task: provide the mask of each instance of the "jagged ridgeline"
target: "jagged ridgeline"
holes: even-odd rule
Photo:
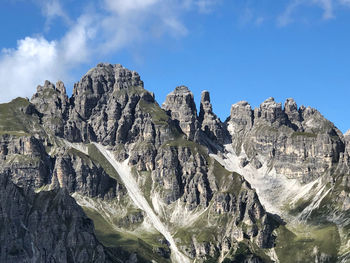
[[[168,95],[162,107],[158,105],[153,94],[145,89],[139,75],[119,65],[99,64],[85,75],[74,87],[72,96],[68,98],[63,82],[54,85],[48,81],[42,86],[38,86],[37,91],[30,100],[19,98],[0,106],[0,262],[248,262],[252,263],[269,262],[350,262],[350,226],[349,135],[344,135],[315,109],[300,107],[290,98],[283,107],[271,97],[253,110],[246,101],[232,105],[230,117],[223,123],[213,112],[208,91],[203,91],[198,115],[192,92],[185,86],[178,87]]]

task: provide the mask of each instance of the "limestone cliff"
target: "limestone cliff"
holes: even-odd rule
[[[9,242],[9,228],[0,228],[1,246],[8,242],[0,257],[6,262],[20,262],[24,259],[51,257],[62,262],[86,262],[86,257],[95,262],[152,262],[184,261],[192,262],[293,262],[289,251],[297,250],[295,256],[306,255],[294,262],[334,262],[347,259],[348,226],[347,213],[350,208],[349,151],[348,133],[344,135],[315,109],[298,106],[293,99],[288,99],[283,106],[270,97],[254,110],[245,100],[232,105],[230,117],[223,123],[215,114],[207,91],[203,91],[198,115],[192,92],[185,86],[176,87],[167,97],[161,108],[156,101],[153,93],[144,89],[143,82],[138,74],[119,65],[102,63],[87,72],[74,87],[72,97],[68,97],[63,83],[59,82],[55,85],[47,81],[43,86],[39,86],[30,101],[19,98],[9,103],[0,105],[0,158],[1,186],[6,190],[2,196],[7,201],[13,194],[20,198],[10,206],[4,206],[1,211],[16,209],[16,213],[0,213],[0,220],[12,223],[10,230],[14,233],[27,233],[28,237],[22,236],[14,243]],[[300,224],[311,232],[312,240],[300,250],[298,241]],[[40,223],[47,227],[44,244],[38,238]],[[323,239],[328,234],[332,235],[334,245],[326,246]],[[54,239],[60,241],[56,248],[52,243]],[[16,257],[9,253],[14,246]],[[36,217],[28,217],[34,210]]]

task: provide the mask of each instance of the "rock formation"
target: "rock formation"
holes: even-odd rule
[[[44,262],[160,262],[179,261],[174,251],[190,262],[272,262],[279,258],[280,262],[293,262],[288,252],[291,248],[281,244],[288,236],[291,246],[299,247],[289,227],[290,222],[299,222],[312,230],[316,237],[296,254],[307,253],[306,261],[333,262],[349,259],[350,255],[346,251],[348,236],[331,233],[335,239],[333,248],[326,247],[318,238],[326,231],[345,232],[350,223],[346,216],[350,208],[349,151],[349,133],[344,135],[315,109],[298,106],[293,99],[287,99],[283,106],[270,97],[254,110],[245,100],[232,105],[229,118],[223,123],[213,111],[208,90],[203,92],[198,115],[192,92],[185,86],[176,87],[167,97],[161,109],[152,93],[146,90],[138,74],[119,65],[102,63],[87,72],[74,87],[72,96],[68,98],[63,82],[54,85],[47,81],[37,89],[31,100],[19,99],[0,105],[0,189],[1,204],[0,223],[9,227],[0,227],[1,262],[39,261]],[[132,190],[126,188],[113,163],[95,145],[112,152],[119,167],[129,167],[136,184],[133,191],[138,191],[154,212],[152,219],[135,200]],[[169,230],[176,245],[170,244],[153,223],[158,220]],[[312,229],[308,222],[321,224],[321,231]],[[271,203],[275,196],[268,196],[270,186],[271,193],[276,193],[276,204]],[[281,199],[284,191],[295,194]],[[328,211],[334,212],[336,216],[331,218]],[[41,235],[40,226],[45,226],[45,230]],[[282,213],[273,215],[275,208]]]

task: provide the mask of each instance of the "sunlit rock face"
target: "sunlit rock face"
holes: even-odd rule
[[[290,226],[291,222],[301,224],[313,235],[310,245],[298,250],[296,256],[307,255],[305,262],[335,262],[347,259],[346,246],[349,236],[342,235],[349,225],[346,214],[350,207],[349,152],[349,133],[343,134],[315,109],[297,105],[293,99],[287,99],[283,106],[270,97],[254,110],[247,101],[241,101],[232,105],[230,115],[223,123],[214,112],[208,91],[202,91],[198,113],[194,100],[194,95],[186,86],[180,86],[170,93],[161,108],[156,101],[154,94],[146,90],[139,74],[118,65],[102,63],[87,72],[75,86],[71,98],[67,96],[64,84],[58,81],[55,85],[48,81],[37,89],[31,100],[19,99],[0,105],[0,175],[2,205],[0,217],[4,225],[9,224],[11,228],[0,228],[1,253],[1,262],[21,262],[25,259],[43,262],[167,262],[271,262],[293,262],[288,253],[296,244],[291,237],[304,238]],[[324,248],[321,237],[328,232],[334,242],[332,249]],[[290,247],[283,243],[286,237],[291,238]],[[40,226],[46,227],[41,237],[38,233]],[[310,227],[316,221],[321,230]]]
[[[299,109],[293,99],[287,99],[284,108],[272,98],[269,98],[253,111],[247,102],[240,102],[232,106],[230,118],[227,121],[228,129],[232,137],[232,143],[238,155],[242,150],[247,154],[248,158],[254,160],[256,159],[263,160],[272,165],[276,169],[278,173],[283,174],[290,178],[297,178],[304,182],[309,182],[321,176],[330,169],[336,167],[339,160],[340,154],[344,152],[345,146],[342,134],[332,123],[327,120],[316,110],[311,108],[302,106]]]

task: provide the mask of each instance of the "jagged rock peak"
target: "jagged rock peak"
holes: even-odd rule
[[[258,108],[254,109],[254,117],[268,122],[269,123],[274,123],[277,127],[286,123],[286,116],[282,109],[282,105],[281,103],[277,103],[273,97],[270,97],[264,101]]]
[[[114,95],[111,95],[119,92],[119,91],[131,88],[140,87],[143,89],[143,82],[137,72],[129,70],[118,64],[113,65],[105,63],[99,63],[96,67],[89,70],[82,78],[79,82],[74,85],[72,100],[75,106],[75,110],[82,118],[87,119],[90,117],[93,109],[98,103],[105,104]]]
[[[201,95],[200,110],[199,118],[201,119],[201,115],[205,113],[206,112],[212,112],[212,105],[210,101],[210,95],[208,91],[204,90]]]
[[[204,90],[201,95],[200,110],[198,119],[201,127],[202,132],[211,140],[220,144],[225,144],[223,143],[227,142],[228,135],[222,123],[215,113],[213,113],[212,109],[212,105],[210,102],[210,95],[208,91]]]
[[[79,94],[79,91],[84,93],[87,85],[94,93],[98,93],[109,92],[115,90],[119,90],[131,87],[143,87],[144,85],[138,73],[130,70],[126,68],[119,64],[99,63],[97,66],[89,70],[77,84],[75,84],[73,94]]]
[[[344,133],[344,137],[350,137],[350,128],[348,131]]]
[[[206,102],[206,101],[210,102],[210,95],[209,91],[205,90],[203,90],[201,94],[201,102]]]
[[[30,102],[34,105],[36,110],[32,112],[38,111],[41,116],[41,121],[43,122],[43,126],[52,131],[54,131],[55,135],[63,135],[64,126],[64,122],[68,116],[69,105],[69,101],[68,97],[66,93],[66,89],[62,81],[58,81],[55,87],[50,81],[45,81],[44,86],[38,86],[37,91],[32,97]]]
[[[272,97],[267,98],[263,103],[262,103],[260,107],[275,106],[276,104],[278,105],[282,103],[276,103],[275,99]]]
[[[186,86],[177,86],[174,91],[168,94],[165,101],[161,107],[170,115],[172,119],[177,120],[182,131],[186,134],[189,139],[193,139],[198,126],[197,113],[196,107],[193,94]]]
[[[57,91],[63,95],[66,95],[66,89],[63,82],[62,81],[58,81],[56,84],[56,86],[52,83],[50,81],[46,80],[43,86],[39,85],[37,87],[37,93],[40,93],[44,91],[45,90],[50,89],[56,91]]]
[[[287,98],[284,105],[285,110],[290,112],[298,110],[298,108],[296,103],[294,99],[292,98]]]
[[[350,153],[350,129],[345,133],[344,134],[344,139],[346,147],[347,152]]]
[[[57,91],[58,91],[62,94],[66,94],[66,89],[64,83],[62,81],[58,81],[56,84],[56,87]]]
[[[174,91],[172,91],[176,94],[182,94],[191,93],[193,98],[193,95],[190,90],[189,90],[187,86],[182,85],[177,87],[176,87]]]
[[[294,99],[292,98],[287,98],[284,105],[284,110],[287,115],[290,122],[298,126],[300,126],[297,124],[301,121],[301,117],[299,112],[298,109],[297,105]]]
[[[237,107],[241,106],[245,107],[248,106],[251,110],[251,108],[250,104],[246,101],[241,101],[237,102],[237,103],[232,105],[231,109],[231,111],[233,107]]]
[[[229,117],[228,123],[230,124],[231,130],[232,128],[235,132],[239,132],[245,130],[250,130],[253,124],[253,112],[250,104],[246,101],[240,101],[231,106],[230,119]]]

